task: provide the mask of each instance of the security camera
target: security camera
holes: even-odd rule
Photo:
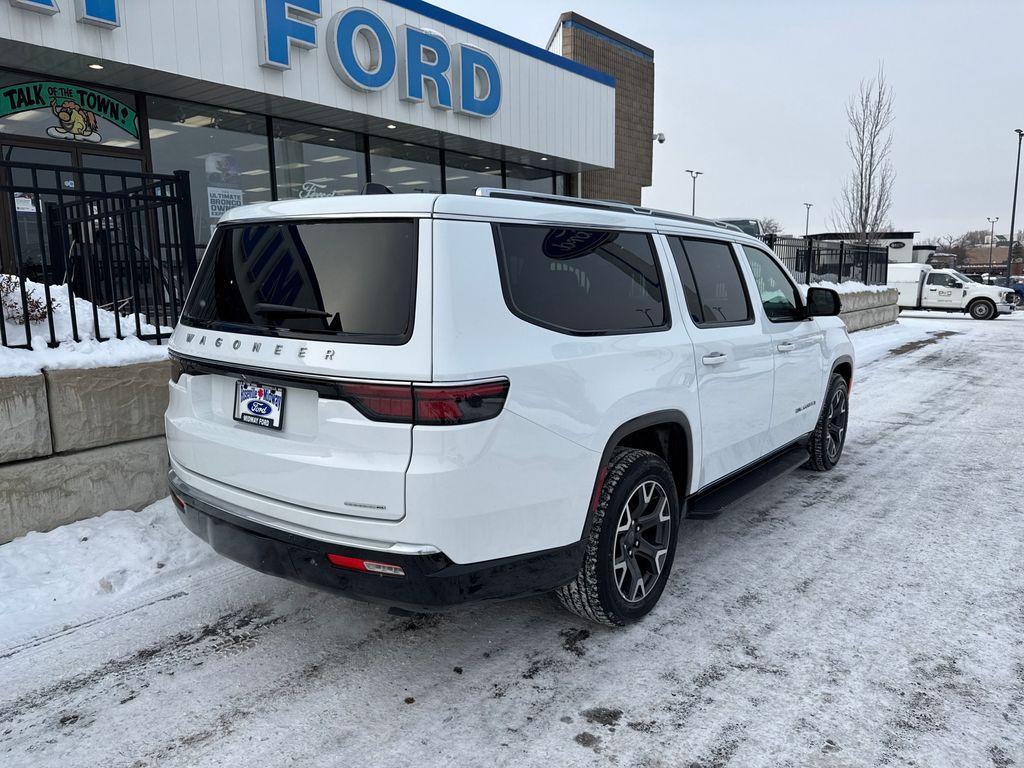
[[[666,140],[666,137],[664,133],[658,132],[653,135],[653,140],[657,141],[660,144],[664,144]]]

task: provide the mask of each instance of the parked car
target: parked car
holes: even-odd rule
[[[988,284],[1008,288],[1014,292],[1010,299],[1017,309],[1024,305],[1024,278],[1016,277],[1011,279],[1006,277],[989,277],[986,282]]]
[[[955,269],[937,269],[928,264],[908,263],[889,263],[887,284],[898,289],[899,293],[898,303],[901,310],[924,310],[967,313],[976,320],[993,319],[999,315],[1013,312],[1012,291],[975,282]]]
[[[671,568],[683,516],[715,514],[744,493],[799,465],[828,471],[841,459],[846,433],[854,359],[835,291],[810,287],[806,302],[783,266],[762,243],[720,223],[626,206],[499,190],[480,190],[477,196],[386,194],[275,202],[232,209],[217,226],[170,344],[173,366],[166,422],[172,496],[186,525],[221,553],[258,570],[364,599],[417,610],[556,590],[564,607],[595,621],[616,625],[638,620],[658,602]]]
[[[731,218],[719,220],[723,223],[731,225],[737,228],[741,231],[747,234],[758,238],[763,237],[765,233],[759,220],[753,219],[742,219]]]

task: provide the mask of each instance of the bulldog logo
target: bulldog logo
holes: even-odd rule
[[[95,114],[82,108],[75,100],[65,100],[61,103],[52,98],[50,106],[60,125],[49,127],[46,132],[50,137],[78,141],[84,141],[92,143],[100,142],[102,138],[98,132],[97,120]]]

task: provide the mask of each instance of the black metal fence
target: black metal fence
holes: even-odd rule
[[[133,335],[159,343],[170,335],[195,271],[196,260],[188,174],[182,171],[167,175],[0,161],[0,271],[14,278],[5,278],[4,315],[14,318],[12,334],[0,321],[0,344],[13,348],[32,348],[32,320],[45,320],[49,346],[57,346],[61,338],[55,325],[54,299],[50,286],[65,286],[71,338],[81,341],[80,331],[91,323],[91,335],[99,341]],[[27,289],[26,280],[41,284],[44,297],[35,296]],[[87,317],[81,317],[76,297],[91,303]]]
[[[787,237],[769,234],[762,237],[763,241],[772,248],[799,283],[824,282],[840,283],[854,281],[870,285],[883,285],[887,283],[888,260],[888,249],[884,247],[837,241],[829,241]]]

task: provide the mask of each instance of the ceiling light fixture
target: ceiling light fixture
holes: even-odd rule
[[[95,70],[102,70],[104,69],[104,65],[95,62],[88,65],[88,68]]]
[[[392,130],[397,128],[397,125],[393,124],[387,124],[387,129],[392,129]]]

